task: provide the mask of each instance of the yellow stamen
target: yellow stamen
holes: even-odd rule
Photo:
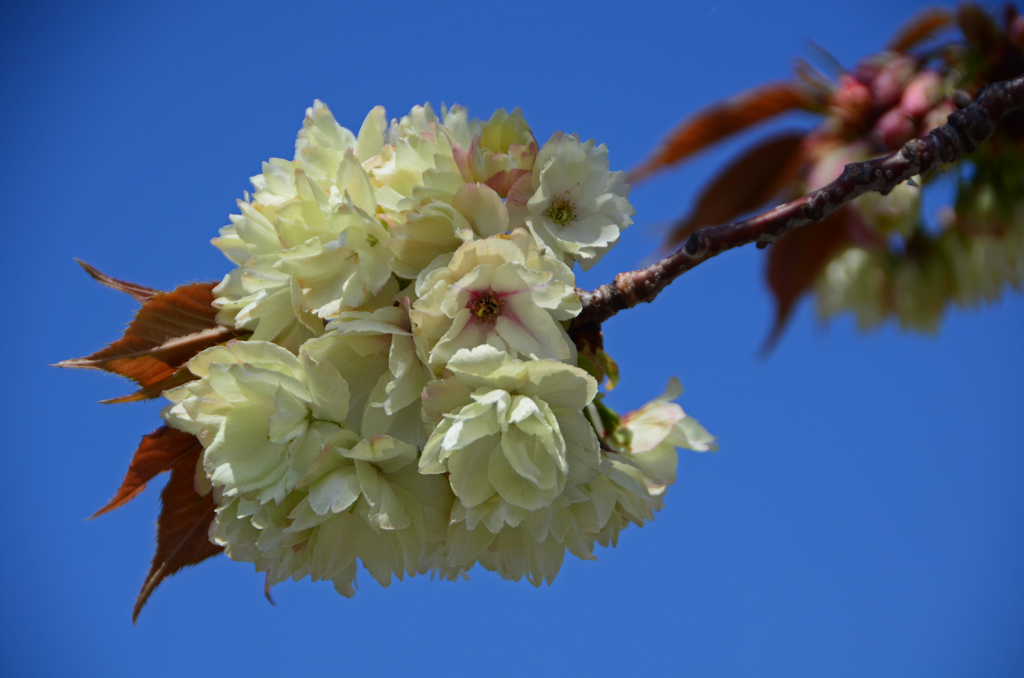
[[[549,218],[556,223],[564,227],[574,220],[575,216],[574,211],[574,205],[568,199],[562,198],[557,198],[552,203],[550,207],[545,214]]]

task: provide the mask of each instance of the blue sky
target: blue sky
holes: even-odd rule
[[[134,311],[134,301],[91,282],[71,259],[79,257],[112,275],[159,288],[223,277],[230,265],[209,243],[266,157],[289,157],[305,108],[319,97],[351,128],[377,103],[395,116],[424,101],[464,104],[482,118],[498,107],[520,106],[541,141],[559,129],[609,144],[613,170],[638,162],[679,118],[740,89],[790,75],[793,58],[820,44],[848,65],[882,46],[896,25],[921,5],[897,0],[850,3],[701,0],[684,3],[199,3],[5,2],[0,14],[0,181],[5,190],[6,279],[12,284],[2,340],[4,451],[0,458],[6,548],[0,562],[0,673],[12,676],[160,676],[242,674],[595,675],[649,672],[707,676],[1020,675],[1024,662],[1024,413],[1021,384],[1024,296],[1013,290],[989,308],[950,311],[938,336],[907,335],[890,326],[864,335],[848,317],[823,326],[806,302],[769,360],[754,355],[771,322],[771,303],[762,285],[764,252],[749,248],[725,254],[686,274],[656,301],[608,321],[605,340],[624,377],[609,401],[624,412],[659,394],[674,373],[687,389],[680,404],[721,439],[718,455],[682,454],[679,478],[657,520],[587,564],[569,558],[553,586],[536,589],[482,572],[459,584],[413,579],[382,589],[366,576],[354,600],[337,596],[329,584],[283,583],[271,608],[250,565],[217,558],[165,581],[132,628],[131,606],[150,561],[160,482],[123,509],[89,523],[82,520],[112,496],[140,436],[158,426],[159,402],[108,407],[95,401],[127,393],[131,385],[107,374],[58,370],[48,364],[86,354],[115,339]],[[635,189],[636,223],[617,248],[579,282],[590,288],[648,259],[657,242],[657,225],[685,211],[702,182],[744,142],[742,138]]]

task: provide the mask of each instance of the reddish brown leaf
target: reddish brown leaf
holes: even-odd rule
[[[184,365],[170,376],[150,386],[138,390],[128,395],[98,401],[102,404],[118,404],[130,402],[136,402],[157,397],[165,391],[192,381],[198,378]]]
[[[141,303],[145,303],[154,296],[163,293],[159,290],[113,278],[104,274],[85,262],[76,258],[75,260],[92,278],[105,285],[114,289],[128,294]]]
[[[766,275],[767,281],[776,302],[776,315],[774,325],[761,350],[762,354],[768,354],[777,342],[799,298],[809,290],[833,254],[842,246],[850,241],[850,229],[854,228],[859,218],[854,210],[845,205],[822,222],[809,224],[788,234],[770,247]]]
[[[266,598],[271,605],[276,606],[276,603],[272,597],[270,579],[270,571],[267,571],[265,575],[264,590],[264,594]]]
[[[134,380],[143,390],[135,394],[114,400],[118,402],[154,397],[167,388],[184,382],[179,370],[188,360],[204,349],[224,342],[237,335],[235,330],[219,325],[216,320],[216,309],[212,307],[214,282],[183,285],[170,292],[156,294],[143,305],[121,338],[107,347],[87,357],[59,362],[58,367],[96,368],[116,373]]]
[[[212,491],[200,496],[196,490],[194,480],[201,449],[196,447],[181,458],[172,470],[170,478],[161,495],[162,510],[158,520],[157,544],[151,567],[137,599],[133,611],[133,624],[153,591],[167,577],[187,566],[194,565],[221,552],[224,548],[211,543],[208,537],[209,528],[215,516],[215,507]]]
[[[895,52],[906,52],[931,37],[940,30],[952,24],[954,20],[954,15],[950,10],[939,7],[929,7],[919,11],[900,27],[891,39],[886,49]]]
[[[629,183],[635,183],[646,178],[654,172],[679,162],[688,156],[751,125],[796,108],[811,110],[815,108],[814,98],[808,88],[797,83],[777,82],[751,89],[723,102],[712,105],[687,119],[668,135],[661,145],[649,158],[629,172]]]
[[[789,133],[771,138],[750,149],[718,174],[703,191],[695,208],[689,216],[675,225],[669,234],[666,244],[671,247],[683,242],[691,233],[700,228],[727,223],[739,215],[760,207],[782,191],[796,176],[803,162],[801,147],[804,133]]]
[[[957,9],[957,22],[960,28],[968,42],[980,48],[984,55],[997,49],[1002,41],[999,27],[994,18],[979,4],[972,2],[962,2]]]
[[[196,436],[165,426],[161,426],[143,438],[130,463],[129,468],[121,485],[112,499],[90,518],[93,518],[124,505],[145,489],[147,483],[160,473],[170,470],[187,455],[196,456],[203,449]]]

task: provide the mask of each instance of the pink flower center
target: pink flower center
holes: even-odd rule
[[[505,300],[489,290],[480,294],[473,299],[468,307],[473,315],[481,322],[485,322],[494,325],[498,317],[502,315],[502,310],[505,304]]]

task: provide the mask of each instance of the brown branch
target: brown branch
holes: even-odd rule
[[[873,191],[886,195],[900,183],[940,165],[957,161],[992,136],[996,127],[1005,115],[1024,106],[1024,76],[1015,79],[989,85],[979,91],[973,103],[949,116],[947,124],[934,129],[925,137],[907,142],[899,152],[870,161],[848,164],[839,178],[799,199],[779,206],[763,214],[731,224],[704,228],[694,232],[680,249],[649,267],[617,275],[613,283],[603,285],[592,291],[577,289],[584,309],[573,321],[569,332],[574,336],[596,328],[618,312],[644,302],[650,302],[678,276],[699,264],[727,250],[755,242],[762,248],[774,242],[793,229],[825,219],[839,208],[862,194]]]

